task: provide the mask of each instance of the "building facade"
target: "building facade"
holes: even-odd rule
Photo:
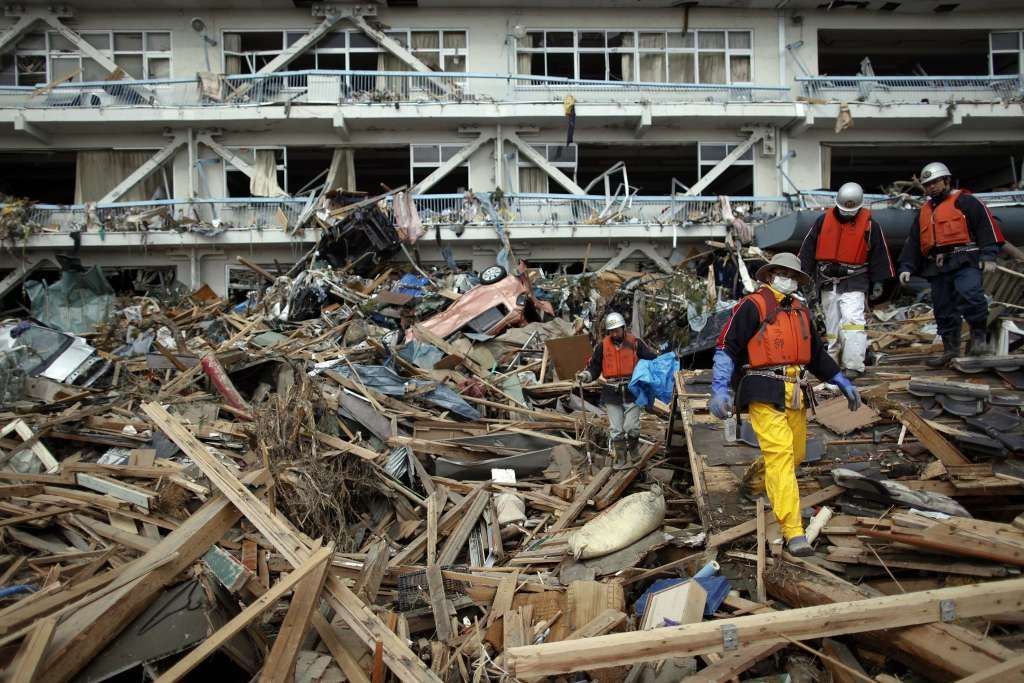
[[[961,182],[994,206],[1020,202],[1024,139],[1024,10],[1015,2],[748,0],[471,3],[443,0],[403,0],[361,5],[294,2],[186,2],[173,9],[143,0],[130,9],[102,0],[70,5],[8,4],[0,38],[0,188],[9,217],[0,264],[9,284],[26,268],[50,268],[55,254],[70,252],[78,231],[83,261],[144,279],[154,274],[224,293],[251,286],[238,255],[269,268],[292,262],[315,242],[318,230],[295,228],[326,186],[377,194],[409,185],[427,230],[416,251],[423,264],[441,264],[445,246],[456,262],[478,269],[492,264],[500,247],[489,202],[524,260],[547,269],[624,263],[636,268],[667,267],[697,245],[724,235],[729,211],[753,224],[831,203],[831,190],[852,179],[876,195],[901,188],[927,161],[944,160]],[[483,201],[466,202],[467,189]]]

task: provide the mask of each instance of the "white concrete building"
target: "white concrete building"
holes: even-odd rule
[[[832,203],[828,192],[853,179],[875,194],[896,180],[908,180],[929,160],[947,161],[962,184],[995,205],[1018,202],[1024,147],[1024,7],[1011,0],[881,2],[877,0],[634,0],[501,2],[458,0],[399,0],[359,4],[225,0],[122,4],[103,0],[83,0],[73,5],[7,4],[0,35],[0,193],[39,202],[14,224],[34,227],[31,236],[6,239],[0,258],[0,277],[72,249],[72,231],[81,231],[82,260],[124,269],[160,270],[193,288],[204,282],[220,293],[240,286],[236,255],[266,266],[292,262],[316,241],[316,229],[295,231],[294,221],[323,184],[374,193],[411,184],[428,231],[417,249],[424,264],[442,262],[436,234],[458,262],[480,268],[492,263],[499,246],[493,224],[478,213],[462,226],[463,189],[486,197],[499,187],[505,198],[501,216],[521,257],[548,268],[583,261],[596,265],[615,258],[648,268],[724,232],[717,195],[729,195],[733,207],[761,219]],[[565,104],[575,98],[574,130]]]

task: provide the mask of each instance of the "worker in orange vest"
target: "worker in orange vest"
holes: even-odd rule
[[[811,278],[801,270],[798,256],[780,252],[756,272],[756,278],[765,284],[734,306],[730,320],[722,330],[714,358],[710,412],[721,420],[747,408],[763,455],[765,489],[786,541],[788,551],[797,557],[814,554],[803,530],[796,471],[806,454],[807,429],[805,368],[822,381],[837,385],[846,397],[851,411],[860,409],[860,397],[857,390],[828,353],[814,327],[810,311],[796,296],[799,286],[811,284]]]
[[[988,301],[982,283],[982,273],[996,270],[996,259],[1004,242],[1003,235],[988,209],[982,202],[965,190],[953,190],[951,172],[945,164],[934,161],[923,168],[920,179],[928,196],[916,216],[900,255],[899,276],[900,283],[907,284],[912,274],[918,274],[928,279],[931,290],[933,313],[943,344],[943,355],[927,360],[926,364],[932,367],[943,367],[960,354],[961,320],[968,322],[970,332],[969,355],[979,356],[991,353],[987,338]]]
[[[638,455],[641,410],[628,386],[634,369],[640,359],[653,360],[658,354],[647,344],[626,331],[626,322],[621,314],[612,311],[605,319],[606,334],[601,342],[595,347],[586,367],[577,374],[577,379],[585,383],[599,377],[603,379],[601,394],[609,422],[609,449],[613,457],[613,464],[618,465],[620,460],[627,460]]]
[[[835,207],[820,215],[805,237],[799,252],[802,271],[814,274],[825,321],[828,353],[838,362],[848,378],[854,379],[864,373],[867,340],[865,311],[868,303],[868,293],[874,288],[881,291],[885,281],[895,277],[895,272],[881,227],[872,217],[870,209],[864,206],[864,192],[859,184],[850,182],[842,185],[836,194]]]

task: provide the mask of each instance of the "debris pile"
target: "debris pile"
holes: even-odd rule
[[[670,372],[671,397],[655,390],[642,417],[639,453],[625,466],[612,465],[599,382],[576,381],[597,339],[587,334],[606,313],[618,311],[659,351],[701,351],[733,292],[741,289],[751,251],[731,242],[690,258],[669,276],[607,270],[575,276],[496,266],[478,274],[401,268],[387,259],[409,241],[371,200],[334,198],[314,212],[326,238],[290,272],[272,273],[243,261],[263,282],[245,301],[228,301],[203,288],[180,302],[119,298],[86,338],[24,320],[0,327],[0,641],[11,680],[104,680],[129,672],[163,681],[214,675],[228,680],[379,681],[575,680],[574,671],[598,681],[769,680],[947,680],[969,676],[1020,676],[1024,598],[1024,430],[1019,355],[959,359],[951,369],[927,370],[919,363],[938,349],[927,304],[878,310],[868,329],[877,361],[858,381],[866,405],[854,413],[829,408],[834,391],[821,385],[799,483],[813,557],[790,557],[764,499],[756,438],[743,421],[733,440],[707,411],[709,370]],[[78,304],[59,299],[54,320]],[[1004,352],[1021,339],[1007,326]]]

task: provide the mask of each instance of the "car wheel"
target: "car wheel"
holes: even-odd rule
[[[495,265],[485,269],[480,275],[481,284],[489,285],[500,281],[506,277],[507,273],[506,269],[499,265]]]

